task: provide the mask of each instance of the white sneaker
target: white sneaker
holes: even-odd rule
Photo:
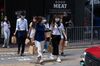
[[[38,62],[42,63],[43,61],[43,59],[42,59]]]
[[[1,46],[4,48],[5,46],[6,45]]]
[[[60,63],[61,61],[62,60],[58,57],[56,61]]]
[[[49,58],[53,60],[54,60],[54,56],[51,54]]]

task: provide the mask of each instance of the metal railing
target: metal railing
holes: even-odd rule
[[[100,44],[100,27],[94,26],[93,28],[93,32],[91,31],[91,29],[92,31],[91,26],[87,26],[83,27],[70,27],[66,28],[67,38],[68,36],[68,42],[69,46],[84,46],[91,45]],[[91,33],[93,36],[92,38]]]

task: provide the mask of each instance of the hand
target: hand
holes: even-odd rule
[[[16,33],[13,33],[13,35],[16,35]]]
[[[15,35],[16,35],[16,31],[12,34]]]

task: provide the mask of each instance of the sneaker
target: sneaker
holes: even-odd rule
[[[46,49],[43,49],[43,53],[46,53]]]
[[[44,63],[43,64],[43,60],[42,58],[39,62],[39,64],[43,65]]]
[[[38,58],[37,56],[37,60],[36,63],[40,63],[41,57],[40,55]]]
[[[54,56],[51,54],[49,58],[53,60],[54,60]]]
[[[5,45],[3,45],[2,48],[5,48]]]
[[[10,46],[7,46],[7,48],[10,48]]]
[[[48,51],[45,49],[43,49],[43,53],[47,53]]]
[[[64,52],[61,52],[61,56],[65,56]]]
[[[22,52],[20,55],[21,56],[25,56]]]
[[[58,57],[56,61],[60,63],[61,61],[62,60]]]

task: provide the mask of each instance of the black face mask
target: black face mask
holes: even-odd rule
[[[60,22],[61,21],[57,22],[58,28],[60,26]]]

